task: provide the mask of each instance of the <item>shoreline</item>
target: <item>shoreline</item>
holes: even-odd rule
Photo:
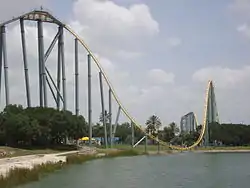
[[[250,149],[208,149],[206,150],[194,150],[190,152],[199,153],[250,153]]]
[[[182,151],[174,150],[161,150],[158,154],[158,151],[149,151],[146,153],[134,150],[111,150],[106,150],[89,148],[82,151],[81,150],[65,152],[61,153],[45,154],[27,155],[18,157],[4,158],[0,159],[0,188],[14,187],[34,181],[39,181],[42,177],[58,170],[60,170],[73,164],[81,164],[91,160],[109,158],[133,156],[143,155],[154,156],[166,155],[173,154],[182,153]],[[184,153],[188,152],[199,153],[250,153],[250,149],[218,149],[206,149],[183,151]]]
[[[137,152],[133,150],[118,150],[116,151],[112,150],[100,152],[93,153],[89,153],[78,151],[66,152],[62,153],[39,155],[24,156],[12,158],[8,158],[0,159],[0,188],[7,188],[19,186],[33,181],[39,181],[41,178],[58,170],[62,170],[62,169],[74,164],[83,164],[83,163],[91,160],[109,158],[134,156],[143,155],[144,153]]]

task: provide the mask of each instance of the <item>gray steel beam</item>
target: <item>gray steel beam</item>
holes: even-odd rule
[[[5,86],[5,93],[6,101],[6,105],[9,105],[9,87],[8,72],[8,67],[7,54],[6,39],[6,30],[5,26],[2,26],[1,30],[2,34],[2,50],[3,54],[4,66],[4,70]]]
[[[63,97],[64,100],[63,105],[63,110],[67,110],[67,105],[66,94],[67,96],[66,90],[67,92],[66,87],[66,76],[65,63],[64,48],[64,36],[63,27],[61,27],[61,32],[60,36],[61,40],[61,48],[60,46],[61,51],[61,55],[62,71],[62,81]]]
[[[131,144],[133,148],[133,146],[135,141],[134,132],[134,124],[131,120]]]
[[[148,136],[146,134],[145,141],[145,153],[147,153],[147,148],[148,140]]]
[[[31,107],[31,103],[30,90],[29,78],[28,69],[27,57],[26,46],[25,34],[24,25],[24,21],[22,17],[20,20],[21,37],[22,44],[23,60],[24,66],[25,80],[26,92],[27,102],[27,106],[30,107]]]
[[[38,27],[40,31],[40,38],[39,36],[40,40],[39,39],[40,43],[40,50],[41,60],[40,58],[41,62],[41,67],[42,69],[41,68],[42,76],[43,89],[44,103],[44,107],[45,107],[49,106],[47,104],[47,93],[46,76],[45,64],[44,57],[44,47],[43,30],[43,23],[42,21],[38,21],[38,25],[39,25]]]
[[[116,118],[114,127],[113,132],[113,136],[112,137],[114,138],[116,132],[116,128],[117,128],[120,114],[121,110],[121,108],[119,105]]]
[[[60,97],[61,81],[61,38],[60,34],[61,36],[61,31],[62,27],[59,27],[58,29],[58,33],[60,33],[58,41],[58,56],[57,71],[57,110],[61,109],[60,108]]]
[[[56,43],[57,42],[60,35],[61,31],[59,30],[54,38],[51,43],[44,56],[44,62],[46,62],[54,47]]]
[[[60,100],[64,101],[62,95],[61,96],[60,92],[57,87],[48,69],[48,68],[45,67],[46,72],[49,77],[49,78],[51,81],[54,87],[59,95],[59,100],[62,99]],[[56,103],[57,105],[57,101],[56,99]],[[47,80],[47,77],[46,78]]]
[[[88,54],[88,61],[87,59],[88,63],[88,116],[89,132],[89,138],[91,141],[92,137],[92,96],[91,96],[92,94],[91,87],[92,89],[91,84],[91,56],[92,55]],[[91,142],[88,143],[91,145]]]
[[[145,139],[146,135],[142,137],[138,142],[133,145],[133,149],[134,148],[137,146]]]
[[[44,106],[44,102],[43,87],[43,73],[42,68],[43,70],[42,60],[43,62],[42,58],[45,56],[41,53],[41,30],[42,30],[41,26],[42,22],[40,21],[38,21],[38,49],[39,65],[39,93],[40,103],[40,107],[43,107]]]
[[[0,26],[0,96],[1,96],[2,82],[2,69],[3,65],[2,64],[2,31]]]
[[[106,122],[105,111],[104,102],[103,89],[102,74],[102,72],[99,72],[100,89],[101,99],[102,116],[103,120],[104,134],[105,145],[106,149],[108,147],[107,138],[107,133]]]
[[[78,52],[78,41],[79,40],[75,39],[75,112],[78,117],[79,113],[79,73],[78,69],[79,67]]]
[[[113,143],[111,142],[113,142],[112,135],[112,92],[110,87],[109,92],[109,119],[110,133],[110,147],[112,148]]]
[[[48,78],[46,76],[46,81],[48,85],[53,97],[55,101],[56,102],[57,102],[56,97],[56,96],[50,83],[49,82]]]

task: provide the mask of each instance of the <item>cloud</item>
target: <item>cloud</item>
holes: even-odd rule
[[[232,118],[231,121],[249,120],[249,108],[246,101],[246,93],[250,93],[249,84],[250,68],[247,66],[236,69],[217,66],[218,67],[207,67],[197,70],[191,70],[191,75],[184,74],[186,81],[185,85],[179,82],[183,78],[181,73],[175,74],[170,71],[163,70],[159,64],[153,64],[152,57],[146,47],[152,44],[158,37],[160,30],[159,24],[154,18],[148,6],[142,3],[133,3],[129,6],[121,6],[109,0],[104,1],[90,0],[76,0],[73,5],[74,8],[71,13],[72,17],[67,19],[69,24],[87,43],[98,58],[109,78],[123,104],[138,122],[143,124],[148,116],[155,113],[167,124],[171,121],[175,121],[179,122],[181,116],[187,112],[194,111],[198,116],[200,123],[203,117],[204,98],[208,79],[213,79],[216,87],[216,97],[218,104],[220,115],[223,121]],[[20,29],[18,24],[7,28],[7,41],[10,83],[10,99],[12,103],[26,104],[23,63],[22,59],[20,39]],[[32,100],[32,105],[38,105],[38,87],[37,30],[34,23],[30,24],[26,23],[27,48]],[[67,77],[67,89],[68,109],[74,111],[74,38],[65,31],[65,53]],[[87,54],[82,47],[79,47],[80,57],[80,113],[87,117]],[[98,70],[93,62],[92,70],[93,108],[93,119],[96,121],[101,110],[100,103]],[[57,32],[57,27],[50,24],[44,24],[44,30],[45,50]],[[56,47],[53,51],[46,64],[54,78],[56,78],[57,48]],[[177,46],[182,44],[182,40],[177,37],[170,37],[165,44],[171,46]],[[108,94],[108,87],[104,82],[105,98],[105,107],[107,110]],[[49,103],[51,106],[55,106],[52,96],[48,91]],[[4,104],[4,93],[2,84],[1,102]],[[113,114],[115,115],[117,107],[113,99]],[[238,28],[241,33],[248,28],[243,26]],[[121,121],[127,121],[128,119],[122,118]]]
[[[245,84],[249,82],[250,74],[250,66],[246,66],[241,68],[242,69],[235,69],[225,68],[217,66],[218,67],[209,67],[200,69],[195,72],[192,77],[195,82],[199,82],[204,83],[208,81],[209,80],[214,80],[217,86],[223,88],[227,89],[228,88],[234,88],[236,89],[240,87],[240,86],[244,86]]]
[[[74,29],[80,30],[82,35],[85,36],[86,41],[91,44],[92,49],[96,51],[101,51],[103,55],[111,56],[115,56],[117,51],[119,56],[122,51],[122,55],[127,53],[129,57],[135,52],[137,54],[141,53],[141,49],[152,37],[156,36],[159,32],[159,25],[157,21],[151,16],[150,10],[148,6],[144,4],[133,4],[128,8],[119,5],[109,0],[105,1],[89,0],[78,0],[74,3],[73,10],[75,20],[72,24]],[[81,25],[81,29],[76,29],[75,25]]]
[[[172,47],[176,47],[181,45],[182,43],[182,42],[181,38],[175,37],[171,37],[167,39],[167,44]]]
[[[148,74],[148,76],[151,82],[155,83],[156,84],[174,83],[175,76],[174,73],[168,73],[161,69],[151,69]]]
[[[249,9],[250,11],[250,1],[248,0],[232,0],[232,2],[230,3],[228,7],[230,11],[231,10],[233,12],[237,13],[238,15],[245,16],[250,16]]]
[[[15,16],[20,16],[18,15],[24,14],[35,9],[35,8],[40,9],[40,6],[44,6],[46,7],[49,3],[49,1],[47,0],[24,0],[20,1],[12,0],[4,1],[6,0],[1,0],[0,3],[1,4],[0,9],[0,23],[4,21],[8,20]]]
[[[250,27],[246,22],[245,24],[238,26],[237,31],[241,33],[245,36],[249,38],[250,38]]]

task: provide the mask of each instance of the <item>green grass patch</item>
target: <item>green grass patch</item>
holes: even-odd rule
[[[110,158],[115,157],[130,156],[134,156],[142,154],[134,150],[133,150],[111,151],[107,150],[104,155],[99,157],[96,155],[86,155],[74,154],[66,156],[66,163],[49,163],[40,165],[36,165],[33,169],[17,168],[10,170],[9,175],[6,177],[0,176],[0,188],[12,188],[16,186],[25,184],[29,182],[36,181],[50,173],[54,172],[61,169],[73,164],[81,164],[87,161],[93,160],[99,158]]]
[[[198,150],[250,150],[250,146],[219,146],[217,147],[211,146],[207,147],[199,147],[195,149]]]
[[[3,188],[11,188],[20,185],[30,182],[35,181],[37,181],[42,177],[50,173],[60,169],[63,168],[64,164],[56,163],[45,163],[47,164],[38,165],[33,168],[34,169],[19,168],[15,168],[10,170],[8,176],[6,177],[0,176],[0,187]]]
[[[113,147],[117,149],[125,150],[129,150],[133,148],[132,147],[131,145],[114,145]],[[147,147],[147,151],[157,151],[158,149],[158,145],[152,145],[148,144]],[[144,152],[145,150],[145,145],[139,145],[134,148],[132,149],[139,152]],[[169,147],[160,145],[159,147],[160,151],[165,151],[172,150]]]

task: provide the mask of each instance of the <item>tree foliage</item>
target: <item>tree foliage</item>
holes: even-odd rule
[[[52,108],[43,108],[39,107],[29,108],[24,109],[21,105],[8,105],[0,114],[0,143],[9,145],[14,146],[30,146],[28,145],[37,146],[45,146],[59,144],[65,141],[66,137],[74,139],[77,139],[87,134],[87,124],[83,116],[74,116],[71,112],[67,111],[59,111]]]
[[[146,132],[149,134],[156,136],[159,129],[162,125],[161,121],[159,117],[155,115],[151,115],[153,116],[150,116],[148,120],[146,122]]]

